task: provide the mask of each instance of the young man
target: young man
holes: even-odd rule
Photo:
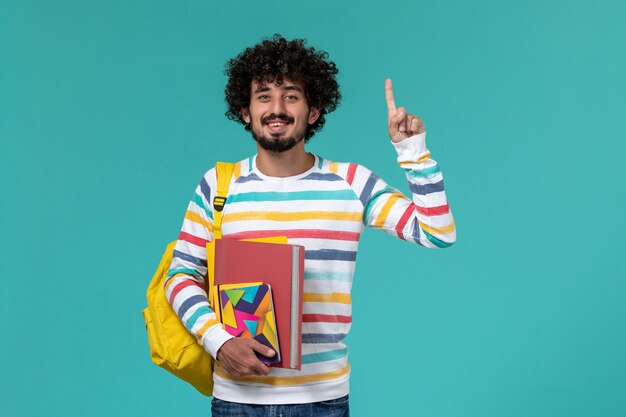
[[[337,70],[326,53],[306,47],[303,40],[289,41],[277,35],[247,49],[227,64],[228,84],[226,88],[227,116],[243,124],[257,142],[257,155],[237,162],[223,214],[223,238],[234,239],[286,235],[291,243],[305,246],[305,270],[302,339],[302,370],[298,371],[266,367],[255,355],[255,351],[270,357],[275,353],[255,341],[231,337],[215,319],[203,288],[207,267],[205,244],[212,239],[213,202],[216,186],[216,170],[211,168],[202,178],[189,205],[173,258],[166,288],[167,297],[186,327],[222,366],[215,368],[213,415],[263,415],[277,412],[277,408],[290,407],[290,415],[348,415],[349,366],[347,348],[342,342],[351,325],[351,290],[359,237],[366,226],[377,228],[407,241],[431,248],[445,248],[455,242],[455,227],[444,190],[441,171],[425,146],[425,126],[420,119],[395,105],[391,80],[385,82],[389,136],[398,154],[397,162],[406,173],[412,198],[408,198],[360,164],[332,162],[306,152],[305,143],[325,124],[325,115],[335,110],[341,98],[336,80]]]

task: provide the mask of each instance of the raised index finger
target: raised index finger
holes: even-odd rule
[[[393,91],[392,87],[392,83],[391,79],[387,78],[385,82],[385,92],[386,100],[388,111],[388,118],[389,118],[393,117],[396,113],[396,108]]]

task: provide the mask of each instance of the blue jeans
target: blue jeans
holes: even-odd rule
[[[212,401],[211,411],[213,417],[319,417],[349,417],[349,399],[347,394],[346,396],[331,400],[313,403],[297,404],[273,405],[264,405],[236,403],[225,401],[215,398]]]

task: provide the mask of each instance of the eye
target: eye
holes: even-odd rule
[[[288,101],[296,101],[298,100],[298,96],[294,95],[287,95],[286,97],[285,95],[285,100]]]

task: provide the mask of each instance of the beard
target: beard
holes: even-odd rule
[[[263,149],[272,152],[281,153],[289,150],[296,146],[304,137],[302,136],[299,140],[292,136],[281,138],[280,135],[276,136],[272,135],[268,136],[262,134],[258,134],[253,131],[252,133],[255,140]]]
[[[272,114],[261,120],[261,128],[256,131],[254,121],[251,121],[251,131],[254,139],[263,150],[279,153],[285,152],[293,148],[304,139],[306,132],[306,128],[294,132],[292,136],[283,136],[283,133],[272,134],[268,135],[264,134],[262,127],[269,120],[279,119],[289,123],[293,123],[294,119],[287,116],[277,116]]]

